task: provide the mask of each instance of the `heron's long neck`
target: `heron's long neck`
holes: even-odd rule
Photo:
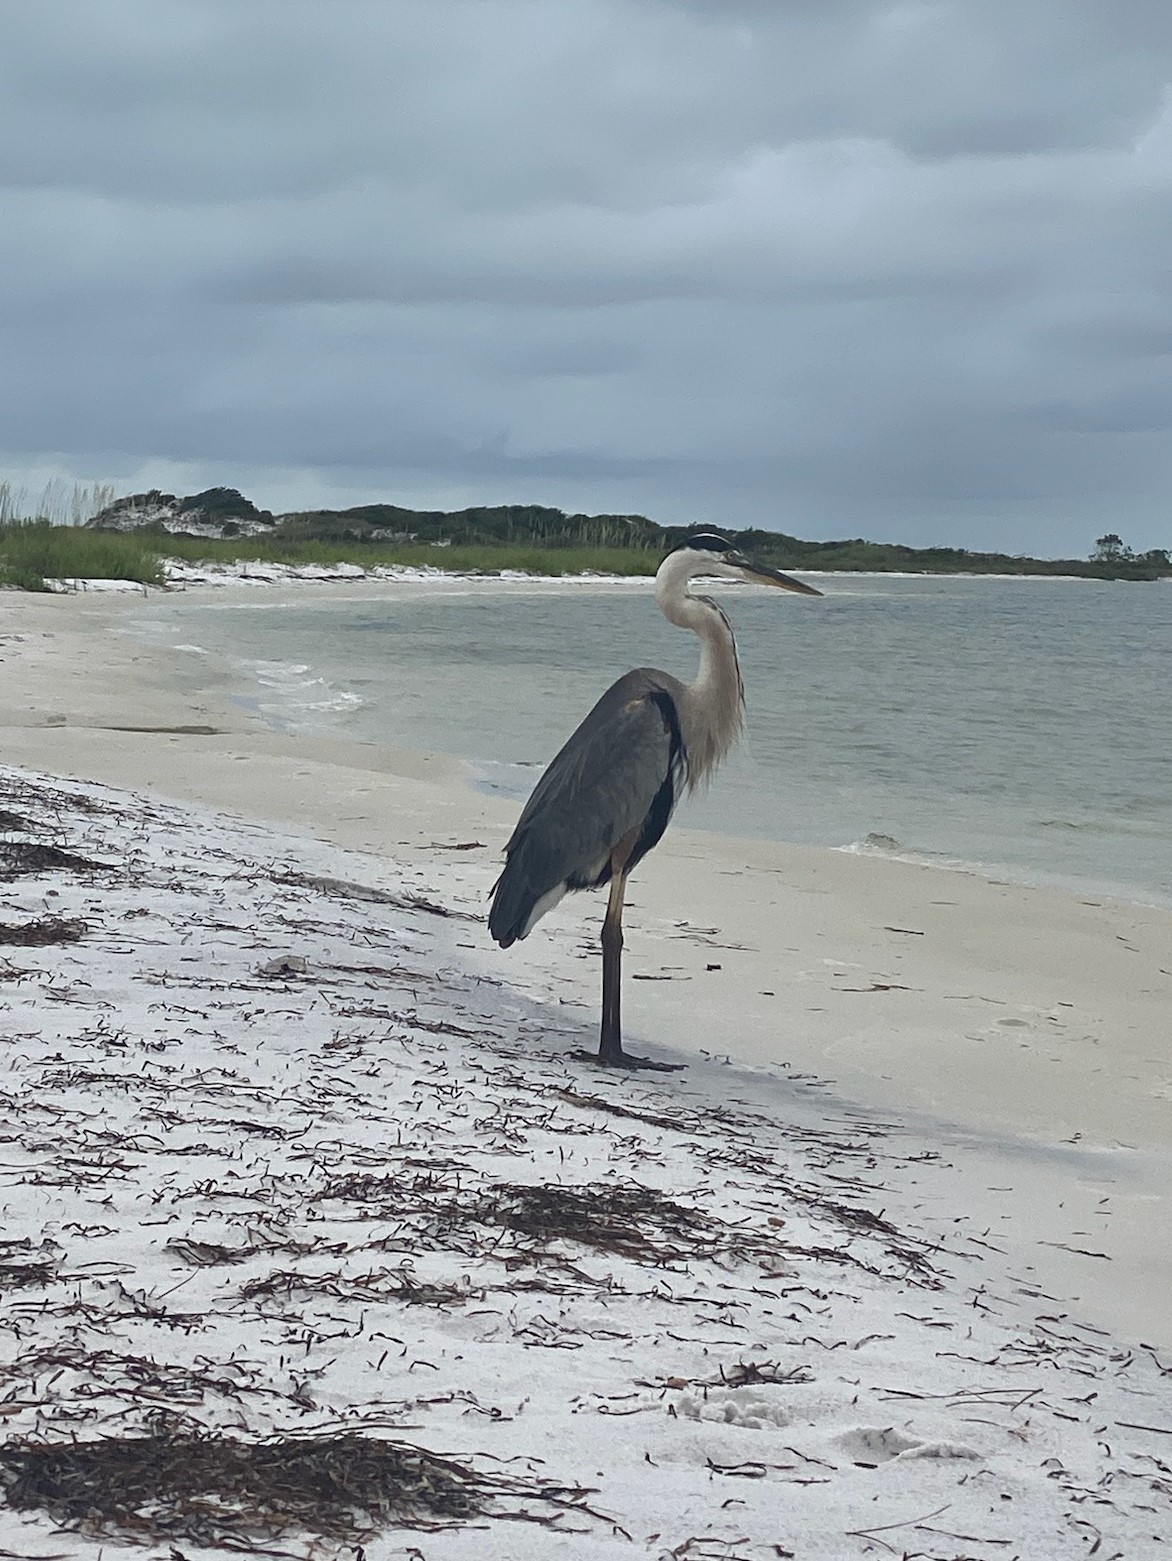
[[[666,617],[675,625],[692,630],[699,637],[701,650],[699,671],[696,680],[685,688],[680,712],[681,734],[688,757],[688,778],[693,787],[717,765],[738,737],[743,721],[743,687],[732,627],[719,608],[707,598],[689,595],[686,580],[657,582],[657,599]]]

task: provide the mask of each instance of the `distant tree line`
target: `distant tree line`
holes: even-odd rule
[[[340,511],[316,510],[281,516],[279,525],[288,535],[308,538],[346,540],[407,540],[450,543],[454,545],[518,544],[568,548],[609,547],[654,549],[662,546],[663,529],[644,516],[567,514],[558,509],[535,505],[479,506],[453,512],[413,510],[397,506],[375,504]]]
[[[477,507],[451,512],[419,511],[392,505],[368,505],[340,511],[312,511],[278,517],[279,530],[290,537],[344,541],[416,541],[456,545],[533,545],[557,548],[632,548],[654,553],[665,552],[687,537],[696,527],[662,526],[641,515],[586,515],[538,505]],[[721,528],[740,548],[780,567],[852,571],[1035,574],[1078,574],[1092,577],[1150,579],[1172,574],[1172,564],[1166,549],[1135,555],[1116,538],[1100,538],[1090,559],[1044,559],[944,547],[921,548],[856,539],[820,542],[755,528],[736,530]],[[1118,551],[1103,545],[1118,541]]]
[[[696,527],[662,526],[638,514],[571,514],[542,505],[475,506],[456,511],[418,510],[391,504],[372,504],[340,510],[305,510],[276,516],[259,509],[235,489],[218,487],[181,499],[153,492],[117,501],[88,523],[98,529],[124,521],[145,506],[166,504],[172,517],[222,525],[222,535],[229,538],[247,526],[261,530],[276,545],[310,543],[522,548],[635,550],[644,555],[661,554],[680,542]],[[812,541],[756,528],[736,530],[721,528],[740,548],[781,568],[851,571],[1073,575],[1144,580],[1172,575],[1168,550],[1154,549],[1137,556],[1112,532],[1097,539],[1090,559],[1043,559],[946,547],[917,548],[862,539]],[[138,531],[165,530],[144,515]]]
[[[1107,533],[1096,540],[1094,551],[1091,556],[1093,561],[1114,566],[1150,566],[1161,572],[1167,572],[1172,566],[1168,549],[1151,549],[1141,554],[1134,553],[1117,533]]]

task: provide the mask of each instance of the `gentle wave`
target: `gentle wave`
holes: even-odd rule
[[[942,852],[908,846],[883,832],[872,832],[863,838],[832,848],[844,854],[882,858],[914,865],[952,871],[975,873],[982,876],[999,869],[986,864],[948,855]]]
[[[257,660],[241,664],[247,675],[266,694],[249,700],[249,706],[277,729],[285,731],[310,730],[324,717],[343,715],[359,710],[365,703],[361,695],[350,689],[339,687],[328,679],[316,674],[308,663]]]

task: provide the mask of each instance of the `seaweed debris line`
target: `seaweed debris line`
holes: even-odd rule
[[[141,796],[0,767],[0,1137],[0,1556],[225,1555],[469,1558],[715,1558],[916,1556],[930,1561],[1147,1556],[1172,1529],[1172,1367],[1150,1350],[1129,1350],[1014,1276],[963,1214],[933,1229],[914,1212],[934,1155],[895,1124],[838,1112],[814,1092],[785,1111],[754,1076],[694,1065],[686,1079],[614,1080],[574,1061],[559,1017],[476,967],[476,904],[383,863]]]

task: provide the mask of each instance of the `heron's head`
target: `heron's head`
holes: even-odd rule
[[[669,569],[684,580],[698,576],[735,579],[819,597],[821,592],[813,587],[769,566],[755,562],[740,552],[725,538],[714,532],[700,532],[689,537],[664,559],[661,570]]]

